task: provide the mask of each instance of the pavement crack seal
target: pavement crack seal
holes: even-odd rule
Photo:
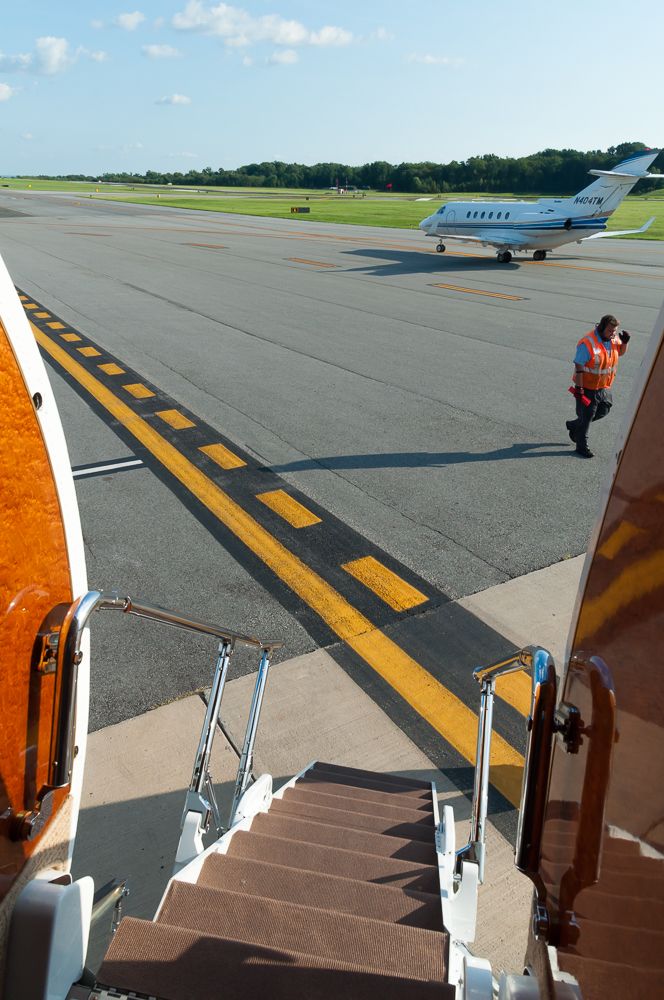
[[[464,758],[473,764],[475,758],[477,717],[471,709],[377,627],[315,571],[281,543],[181,452],[49,336],[31,323],[37,341],[48,355],[67,372],[114,418],[200,503],[288,587],[343,641],[352,649]],[[493,784],[512,805],[519,805],[523,757],[498,733],[494,733],[492,745]]]

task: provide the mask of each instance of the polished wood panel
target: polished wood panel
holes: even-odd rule
[[[32,807],[48,779],[51,731],[53,718],[54,676],[36,673],[33,662],[36,637],[48,613],[58,604],[70,605],[73,599],[63,521],[49,459],[33,403],[4,327],[0,323],[0,502],[0,647],[3,656],[0,677],[0,899],[5,895],[36,843],[13,840],[15,815]]]
[[[543,837],[540,870],[550,925],[548,940],[557,946],[559,967],[577,976],[584,999],[617,995],[625,1000],[645,996],[643,983],[659,983],[664,996],[664,935],[660,917],[664,907],[664,661],[662,655],[664,628],[664,348],[662,339],[621,457],[596,542],[578,615],[562,695],[563,718],[571,720],[567,733],[556,736]]]

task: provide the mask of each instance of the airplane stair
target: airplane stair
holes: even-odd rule
[[[456,990],[447,982],[448,938],[442,924],[431,784],[419,781],[318,762],[251,822],[251,828],[233,833],[226,853],[208,852],[195,883],[173,878],[155,920],[122,919],[98,974],[97,996],[145,996],[168,1000],[233,1000],[261,995],[274,1000],[324,1000],[341,995],[352,1000],[452,1000]]]

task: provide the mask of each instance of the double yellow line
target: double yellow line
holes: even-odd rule
[[[376,627],[329,584],[278,541],[177,449],[48,336],[32,325],[36,339],[46,352],[82,386],[116,419],[194,496],[320,617],[339,638],[347,644],[467,760],[474,764],[477,726],[477,719],[473,711]],[[492,747],[492,783],[514,806],[519,802],[523,757],[498,734],[494,733]],[[520,686],[514,690],[518,699],[523,699],[524,689]]]

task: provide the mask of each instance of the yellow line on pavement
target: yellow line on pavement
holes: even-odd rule
[[[155,393],[153,392],[140,382],[136,384],[127,384],[122,387],[133,396],[138,399],[150,398],[155,396]]]
[[[228,470],[241,467],[246,466],[246,462],[220,443],[210,445],[202,446],[198,449],[209,457],[222,468]]]
[[[321,518],[317,516],[283,490],[280,489],[257,494],[257,498],[294,527],[299,528],[308,527],[321,522]]]
[[[371,590],[393,609],[399,611],[406,610],[426,602],[427,597],[373,557],[368,556],[342,564],[342,568]]]
[[[433,287],[439,287],[456,291],[492,297],[514,301],[521,301],[523,297],[504,293],[494,292],[459,286],[454,284],[438,283],[434,283]]]
[[[338,265],[331,263],[321,262],[313,260],[298,258],[287,258],[287,260],[298,263],[306,264],[324,268],[336,268]]]
[[[661,275],[651,275],[640,272],[628,272],[611,268],[607,268],[584,265],[578,265],[561,262],[552,261],[538,262],[530,260],[519,260],[518,264],[535,264],[539,267],[553,267],[605,273],[633,277],[638,277],[661,282],[662,278]]]
[[[176,409],[157,411],[155,415],[159,417],[166,423],[175,429],[184,429],[194,427],[195,423],[190,420]]]
[[[278,541],[240,506],[152,427],[63,349],[33,325],[37,340],[56,362],[66,370],[114,417],[196,498],[320,617],[330,629],[382,677],[449,743],[469,762],[474,762],[477,725],[477,716],[465,704],[375,626],[329,584]],[[512,804],[517,805],[520,796],[522,756],[495,732],[492,745],[493,784]]]

